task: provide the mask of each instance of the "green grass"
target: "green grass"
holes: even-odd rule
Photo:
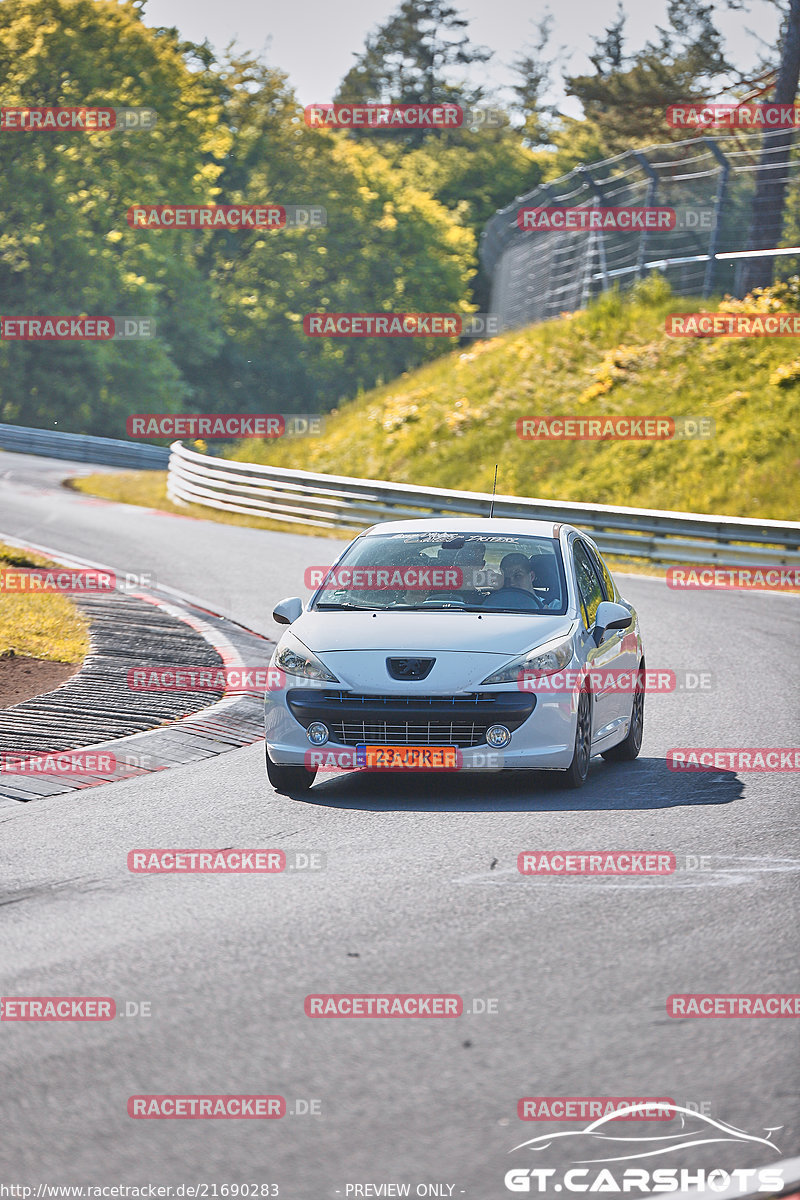
[[[798,508],[800,393],[800,346],[792,338],[667,338],[663,326],[668,312],[730,309],[732,304],[671,297],[665,283],[655,276],[626,297],[610,292],[587,310],[463,348],[346,404],[326,418],[325,436],[240,443],[230,455],[238,459],[315,471],[462,490],[491,491],[495,464],[499,464],[497,493],[555,500],[795,520]],[[716,422],[716,436],[707,440],[654,442],[522,441],[515,435],[518,417],[555,414],[589,416],[609,414],[710,417]],[[783,308],[800,308],[792,292]],[[740,307],[767,307],[764,299]]]
[[[66,596],[55,593],[38,594],[3,592],[0,607],[0,656],[12,651],[14,655],[30,657],[68,664],[80,663],[89,651],[89,622]],[[26,553],[0,542],[0,570],[52,566],[52,563],[38,555]]]

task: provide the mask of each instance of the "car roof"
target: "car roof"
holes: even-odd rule
[[[383,522],[372,526],[363,532],[367,534],[384,533],[444,532],[449,533],[474,533],[504,535],[524,535],[551,538],[558,536],[556,531],[557,527],[569,532],[575,528],[571,525],[555,523],[551,520],[537,520],[521,518],[455,517],[448,517],[431,518]]]

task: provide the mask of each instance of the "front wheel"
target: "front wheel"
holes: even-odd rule
[[[575,788],[582,787],[588,776],[591,753],[592,727],[591,697],[589,691],[582,691],[579,700],[577,714],[575,744],[572,762],[563,775],[566,787]]]
[[[631,717],[628,733],[623,741],[603,752],[602,757],[607,761],[633,761],[638,757],[641,747],[643,735],[644,703],[644,663],[642,663],[639,670],[633,698]]]
[[[275,764],[271,759],[265,744],[266,771],[269,781],[276,792],[289,796],[304,793],[310,789],[316,776],[316,769],[309,769],[301,765],[287,765]]]

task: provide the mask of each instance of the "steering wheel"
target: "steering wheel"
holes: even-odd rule
[[[504,586],[490,593],[486,600],[494,600],[499,598],[505,603],[507,594],[514,593],[515,595],[510,596],[509,603],[513,603],[515,596],[520,594],[535,602],[535,609],[542,609],[543,605],[536,595],[524,589],[511,586]]]

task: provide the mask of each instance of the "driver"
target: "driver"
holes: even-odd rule
[[[534,594],[532,578],[532,567],[529,558],[521,553],[512,552],[508,554],[501,560],[500,567],[503,577],[503,587],[511,587],[520,589]]]
[[[483,603],[484,608],[539,609],[542,605],[534,591],[532,578],[533,572],[530,559],[522,553],[512,552],[504,556],[500,564],[503,581],[502,586],[488,596]]]

